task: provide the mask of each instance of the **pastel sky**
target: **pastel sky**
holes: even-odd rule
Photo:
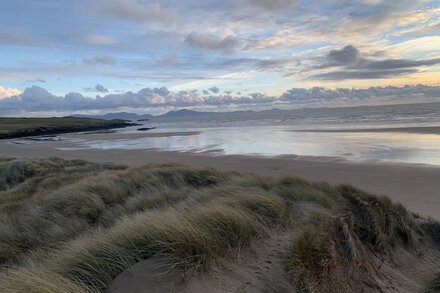
[[[21,0],[1,2],[0,17],[0,115],[27,114],[36,115],[79,112],[107,112],[117,110],[127,110],[156,113],[182,107],[210,110],[255,109],[275,107],[329,106],[407,102],[440,101],[440,1],[410,0],[389,1],[377,0],[186,0]]]

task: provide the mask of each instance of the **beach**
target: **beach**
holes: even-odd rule
[[[266,176],[282,176],[293,175],[313,181],[327,182],[333,185],[338,184],[350,184],[374,194],[387,196],[396,202],[400,202],[410,210],[421,215],[440,219],[440,212],[438,208],[440,204],[440,167],[426,164],[417,164],[378,162],[361,162],[349,161],[339,157],[315,156],[299,156],[289,155],[268,157],[253,155],[220,155],[208,151],[199,153],[189,152],[166,151],[158,149],[78,149],[73,141],[89,136],[94,139],[120,139],[125,135],[120,133],[97,133],[93,134],[71,134],[65,140],[25,143],[21,140],[0,140],[0,152],[1,156],[33,158],[32,157],[44,158],[56,156],[68,159],[80,159],[98,162],[111,162],[135,166],[150,164],[162,164],[175,163],[200,167],[209,167],[227,170],[253,173]],[[186,136],[196,134],[191,132],[169,133],[173,136],[179,135]],[[145,133],[134,136],[149,136],[153,134]],[[129,137],[134,134],[124,134]]]

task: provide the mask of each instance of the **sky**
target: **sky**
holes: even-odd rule
[[[27,115],[31,116],[60,115],[75,113],[102,113],[122,110],[140,113],[160,113],[179,108],[219,111],[278,108],[291,108],[427,102],[440,101],[440,1],[412,0],[387,1],[379,0],[167,0],[26,0],[14,1],[4,0],[0,4],[0,115]]]

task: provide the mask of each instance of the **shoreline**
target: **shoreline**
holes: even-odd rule
[[[293,132],[311,132],[334,133],[377,133],[381,132],[390,133],[397,133],[395,132],[403,133],[426,134],[440,134],[440,126],[411,126],[407,127],[394,127],[372,128],[364,128],[342,129],[312,129],[308,130],[304,129],[300,130],[290,130]]]
[[[343,184],[349,184],[373,194],[386,196],[396,202],[400,202],[410,210],[424,216],[440,219],[440,167],[432,165],[374,162],[354,162],[335,157],[306,157],[289,155],[274,157],[246,156],[242,155],[213,155],[209,153],[197,153],[164,151],[155,149],[143,150],[107,150],[97,149],[63,150],[57,149],[64,146],[68,147],[69,143],[64,141],[48,142],[29,144],[14,144],[5,140],[0,142],[0,156],[28,158],[32,157],[43,158],[58,156],[67,159],[80,159],[98,162],[111,162],[135,167],[150,164],[167,164],[174,163],[198,167],[210,167],[222,170],[252,173],[259,175],[276,177],[289,175],[301,177],[311,181],[326,182],[332,185]]]

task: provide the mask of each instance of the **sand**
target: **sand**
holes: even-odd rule
[[[386,195],[394,201],[399,202],[411,210],[421,215],[440,219],[440,167],[430,165],[412,164],[367,162],[351,162],[335,157],[315,157],[293,156],[269,157],[232,155],[224,156],[213,155],[209,153],[200,154],[151,150],[109,150],[95,149],[73,150],[62,150],[58,148],[68,148],[74,146],[71,142],[64,140],[58,141],[40,142],[28,144],[13,144],[18,140],[2,140],[0,144],[0,156],[23,157],[46,157],[57,156],[68,159],[81,159],[99,162],[111,162],[135,166],[150,164],[177,163],[202,167],[212,167],[220,169],[254,173],[262,175],[275,176],[293,175],[314,181],[323,181],[333,184],[340,184],[345,183],[354,185],[366,191],[379,195]],[[95,134],[104,136],[108,139],[111,134]],[[81,138],[81,135],[71,135],[71,138]]]
[[[191,136],[200,134],[200,131],[184,131],[180,132],[149,132],[129,133],[117,132],[119,133],[105,132],[87,133],[69,134],[69,137],[76,138],[92,140],[107,140],[130,139],[134,139],[152,137],[161,137],[184,136]]]

